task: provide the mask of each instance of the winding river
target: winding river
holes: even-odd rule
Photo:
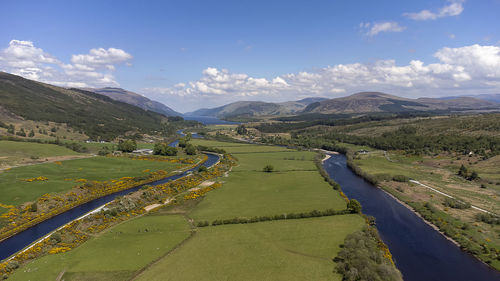
[[[44,221],[7,239],[0,242],[0,261],[7,258],[20,251],[34,242],[62,226],[114,200],[117,197],[139,190],[143,185],[121,191],[90,201]],[[195,170],[201,165],[208,167],[211,167],[219,161],[219,155],[207,153],[208,159],[204,162],[195,167],[178,174],[150,183],[147,185],[159,185],[186,176],[191,172]],[[176,146],[178,142],[177,140],[169,145],[172,146]],[[193,138],[198,138],[199,136],[193,133]]]
[[[414,213],[383,191],[367,182],[352,172],[347,166],[345,155],[333,155],[323,163],[324,167],[330,177],[340,184],[344,193],[350,198],[358,200],[362,205],[364,214],[374,216],[376,220],[377,228],[383,241],[388,245],[395,261],[396,265],[402,273],[405,281],[489,281],[500,280],[500,272],[492,269],[471,255],[466,253],[426,223]]]

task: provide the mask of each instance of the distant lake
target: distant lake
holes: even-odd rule
[[[194,120],[204,124],[205,125],[210,125],[229,124],[240,124],[237,122],[232,122],[219,119],[214,117],[198,116],[184,116],[183,118],[186,120]]]

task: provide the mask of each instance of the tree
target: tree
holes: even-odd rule
[[[26,134],[24,129],[22,128],[21,127],[20,131],[16,132],[16,135],[24,137],[26,137]]]
[[[32,129],[29,134],[28,136],[30,137],[34,137],[35,135],[35,133],[33,129]]]
[[[274,171],[274,167],[273,166],[268,164],[269,165],[267,165],[263,168],[263,172],[265,172],[270,173]]]
[[[177,155],[177,148],[173,147],[170,147],[167,143],[163,143],[163,142],[161,143],[156,143],[153,150],[153,154],[158,155],[170,156],[174,156]]]
[[[35,202],[31,204],[30,209],[31,212],[37,212],[38,208],[36,207],[38,207],[36,202]]]
[[[239,125],[237,128],[237,133],[240,135],[246,135],[248,131],[247,130],[245,126],[243,125]]]
[[[15,133],[15,128],[13,124],[10,124],[7,131],[8,133],[13,134]]]
[[[191,155],[195,155],[197,152],[196,147],[191,144],[187,144],[185,148],[185,150],[186,154]]]
[[[118,144],[118,145],[117,149],[123,152],[131,152],[137,149],[137,145],[135,141],[133,140],[120,140]]]
[[[466,167],[462,164],[460,168],[459,167],[458,175],[462,176],[463,177],[467,177],[468,175],[468,171]]]
[[[352,213],[361,213],[362,207],[360,203],[355,199],[350,199],[347,205],[347,209]]]
[[[178,144],[179,147],[184,148],[185,148],[187,144],[187,140],[184,138],[180,138]]]

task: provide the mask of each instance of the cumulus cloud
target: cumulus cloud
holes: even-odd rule
[[[365,34],[369,36],[374,36],[382,32],[399,32],[403,31],[407,28],[398,24],[400,23],[394,22],[378,22],[373,24],[369,23],[361,23],[360,26],[363,29],[368,30]]]
[[[406,13],[402,15],[414,20],[420,21],[431,20],[435,20],[439,18],[451,16],[457,16],[461,14],[464,10],[463,5],[464,0],[448,0],[449,4],[441,8],[436,12],[432,12],[428,10],[423,10],[419,12],[415,13]]]
[[[88,54],[79,54],[71,56],[71,64],[66,64],[62,62],[42,49],[35,46],[33,42],[29,41],[11,40],[8,47],[0,51],[0,70],[22,76],[26,78],[39,81],[66,87],[90,87],[117,86],[119,85],[112,74],[117,64],[126,63],[132,59],[131,55],[120,49],[112,48],[107,49],[99,48],[90,50]]]
[[[287,101],[314,96],[322,96],[332,98],[350,94],[361,91],[381,91],[399,95],[416,97],[425,96],[438,96],[481,93],[492,93],[500,91],[500,46],[491,46],[472,45],[458,48],[441,48],[433,55],[439,62],[427,64],[420,60],[412,60],[406,65],[399,65],[393,60],[380,60],[374,63],[363,63],[341,64],[321,68],[316,71],[285,74],[271,79],[252,77],[246,74],[238,73],[232,73],[225,69],[209,68],[203,70],[202,76],[199,80],[177,85],[171,88],[148,88],[143,91],[147,96],[163,101],[177,109],[187,111],[203,107],[212,107],[240,100]]]

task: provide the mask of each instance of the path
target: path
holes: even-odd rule
[[[457,200],[458,201],[463,203],[465,203],[461,201],[450,195],[440,191],[436,189],[424,184],[419,182],[420,181],[412,180],[408,180],[411,182],[420,185],[429,189],[446,197]],[[499,216],[496,214],[491,212],[475,206],[471,205],[471,208],[482,212],[490,214],[495,216]]]

